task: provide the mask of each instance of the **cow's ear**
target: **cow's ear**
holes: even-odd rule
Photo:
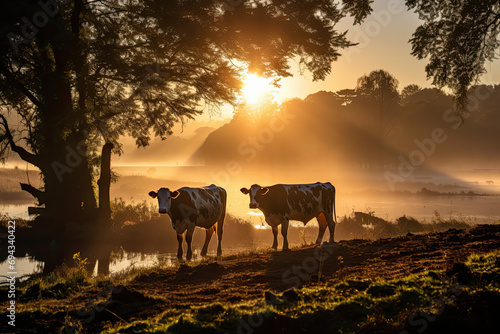
[[[269,191],[269,188],[267,187],[263,188],[261,188],[261,193],[262,195],[266,195]]]
[[[157,197],[157,193],[153,191],[151,191],[150,193],[149,191],[149,196],[153,197],[151,198],[156,198]]]
[[[180,192],[176,190],[176,191],[171,192],[171,197],[172,199],[176,199],[180,194]]]
[[[250,192],[247,188],[241,188],[240,191],[244,194],[246,195],[247,194]]]

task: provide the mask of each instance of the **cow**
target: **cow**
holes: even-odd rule
[[[278,231],[278,227],[281,223],[281,233],[283,237],[283,250],[288,250],[287,234],[289,225],[289,220],[294,220],[301,221],[305,224],[316,216],[319,226],[319,233],[315,244],[320,244],[327,226],[328,226],[330,234],[330,242],[334,242],[334,233],[336,221],[335,202],[335,187],[330,183],[317,183],[313,184],[294,184],[296,185],[279,184],[267,187],[262,187],[256,184],[252,185],[250,189],[242,188],[239,190],[244,194],[250,194],[250,202],[249,207],[252,209],[259,209],[263,212],[266,221],[272,228],[274,239],[272,248],[276,250],[278,245],[277,237]]]
[[[172,191],[167,188],[160,188],[157,192],[152,191],[148,194],[153,198],[158,198],[159,214],[168,214],[171,220],[173,228],[177,232],[178,248],[177,258],[182,260],[183,252],[182,244],[183,238],[183,233],[187,230],[186,236],[187,250],[186,260],[191,260],[192,256],[191,242],[195,227],[206,228],[206,237],[204,245],[201,252],[201,256],[206,256],[209,243],[215,230],[215,223],[217,223],[218,246],[217,251],[217,256],[221,256],[222,252],[221,245],[226,207],[227,195],[225,189],[212,184],[212,185],[201,188],[193,188],[185,187]]]

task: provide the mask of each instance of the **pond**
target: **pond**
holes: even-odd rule
[[[54,259],[54,253],[58,253],[56,258],[59,262],[64,263],[69,266],[74,266],[73,254],[80,252],[81,259],[87,259],[88,264],[87,269],[95,276],[99,274],[115,274],[131,269],[149,267],[160,265],[166,267],[175,265],[178,261],[176,254],[173,250],[167,252],[165,249],[158,251],[151,251],[150,249],[136,250],[126,250],[121,246],[115,246],[110,249],[108,245],[100,244],[95,244],[91,245],[87,245],[86,249],[94,249],[89,251],[77,251],[77,249],[72,247],[64,251],[55,249],[52,252],[49,250],[50,246],[45,247],[47,251],[40,251],[40,247],[34,247],[32,251],[15,252],[24,256],[16,256],[16,277],[21,280],[27,279],[29,275],[36,273],[49,272],[53,269],[51,264]],[[3,275],[9,272],[9,264],[6,260],[0,263],[0,271]],[[193,260],[197,260],[201,259],[200,250],[193,245]],[[216,250],[214,249],[209,251],[208,256],[216,256]],[[6,277],[0,277],[0,284],[7,281]],[[21,245],[24,250],[28,245]],[[101,249],[102,253],[94,252]],[[231,251],[227,250],[225,254]]]

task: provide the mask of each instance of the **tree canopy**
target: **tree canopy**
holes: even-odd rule
[[[7,0],[0,3],[0,153],[4,156],[10,150],[41,170],[45,184],[44,189],[25,188],[48,208],[71,211],[96,208],[95,186],[100,146],[104,143],[113,144],[115,152],[120,152],[119,136],[126,135],[135,138],[138,146],[147,146],[152,136],[168,137],[174,124],[201,113],[205,104],[235,103],[241,84],[241,77],[247,69],[265,76],[291,76],[288,60],[298,58],[301,66],[312,73],[314,81],[324,79],[330,72],[331,64],[340,56],[340,50],[351,45],[344,31],[338,31],[335,26],[341,18],[351,15],[358,23],[371,12],[370,1],[290,0],[257,1],[253,0],[232,1],[214,0],[83,0],[65,1]],[[12,120],[16,114],[20,121],[14,127]]]
[[[388,136],[393,127],[395,120],[398,116],[399,105],[398,80],[385,70],[376,70],[359,78],[357,83],[356,92],[360,98],[359,102],[363,105],[362,108],[370,113],[366,117],[366,121],[372,124],[374,130],[379,131],[384,136]]]
[[[65,0],[3,0],[0,6],[0,159],[11,151],[41,170],[45,184],[42,190],[27,185],[23,188],[36,197],[40,203],[59,211],[61,206],[70,211],[97,207],[95,192],[100,147],[107,142],[106,152],[113,146],[116,153],[120,152],[119,136],[126,135],[134,137],[138,146],[147,146],[153,135],[164,139],[171,133],[173,125],[200,114],[206,105],[235,104],[243,76],[246,70],[265,76],[279,78],[291,75],[289,60],[297,59],[301,68],[311,72],[314,80],[321,80],[331,73],[331,65],[340,55],[341,50],[353,45],[344,32],[337,29],[337,22],[350,15],[356,25],[371,13],[372,0],[237,0]],[[485,62],[494,58],[499,45],[500,5],[494,0],[427,1],[423,0],[406,0],[407,7],[416,11],[424,22],[415,32],[412,39],[413,55],[420,59],[429,58],[427,73],[438,87],[447,86],[454,90],[459,106],[465,107],[468,89],[485,71]],[[392,96],[393,91],[370,86],[370,79],[360,83],[357,93],[364,94],[365,87],[372,91],[368,96],[384,91],[382,96]],[[384,117],[385,102],[385,97],[380,102],[380,117]],[[395,85],[389,80],[387,87]]]
[[[416,0],[407,0],[406,3],[409,8],[415,10],[419,17],[424,23],[416,29],[411,42],[413,46],[412,54],[419,59],[430,58],[426,70],[428,78],[433,78],[433,83],[440,88],[446,86],[452,89],[456,97],[459,107],[464,108],[467,102],[468,89],[471,85],[476,84],[480,76],[486,72],[485,61],[492,61],[496,56],[496,51],[500,45],[498,38],[500,31],[500,3],[495,0],[442,0],[438,1]]]
[[[401,91],[401,92],[400,96],[403,103],[405,103],[408,98],[421,91],[422,89],[423,88],[418,85],[414,84],[412,84],[405,86]]]

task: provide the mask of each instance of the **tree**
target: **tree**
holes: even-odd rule
[[[408,98],[421,91],[422,89],[423,88],[418,85],[414,84],[410,84],[410,85],[405,86],[401,92],[401,99],[404,101],[408,99]]]
[[[157,0],[79,0],[59,2],[54,0],[5,0],[0,3],[0,153],[3,158],[10,151],[40,169],[44,182],[43,190],[27,185],[22,186],[45,206],[45,216],[52,216],[51,222],[63,222],[67,219],[85,221],[97,215],[108,217],[109,205],[95,194],[101,146],[103,158],[99,187],[109,187],[109,153],[121,153],[119,137],[126,134],[135,138],[138,146],[147,146],[152,136],[167,138],[175,122],[182,122],[202,112],[203,104],[235,103],[245,68],[265,76],[290,76],[288,60],[298,58],[302,66],[311,72],[314,80],[324,79],[330,72],[331,63],[338,58],[340,49],[350,46],[345,33],[337,31],[334,26],[343,16],[352,15],[358,23],[370,13],[370,1],[343,0],[340,4],[327,0],[287,1]],[[13,126],[12,114],[17,114],[22,120]],[[101,196],[109,196],[109,192],[99,189]]]
[[[337,95],[343,106],[344,105],[348,105],[356,98],[357,94],[355,89],[343,89],[336,92]]]
[[[270,94],[266,94],[260,98],[259,102],[254,104],[246,102],[240,104],[235,111],[233,117],[233,121],[242,123],[242,125],[247,126],[250,124],[265,126],[267,124],[275,117],[277,112],[279,108],[278,103],[275,102]]]
[[[417,12],[420,18],[424,23],[416,29],[411,42],[413,46],[411,53],[419,59],[429,58],[429,62],[426,68],[427,76],[433,78],[433,83],[440,88],[447,86],[451,88],[455,94],[458,107],[463,112],[468,100],[468,90],[471,85],[476,83],[480,76],[486,72],[485,62],[495,59],[496,51],[500,45],[498,38],[500,31],[500,7],[497,0],[444,0],[438,1],[416,0],[406,0],[407,6]]]
[[[386,71],[382,70],[373,71],[368,75],[364,75],[358,79],[356,90],[359,99],[365,102],[365,107],[369,113],[369,117],[367,119],[376,130],[380,132],[383,137],[387,137],[393,129],[399,110],[399,104],[398,82],[396,78]]]
[[[404,87],[401,92],[401,98],[403,98],[403,99],[413,95],[421,91],[422,89],[423,88],[416,84],[411,84]]]

